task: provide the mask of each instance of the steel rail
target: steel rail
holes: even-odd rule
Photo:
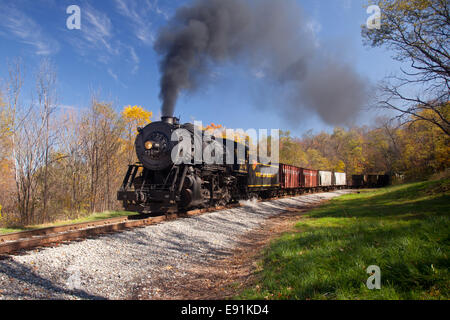
[[[140,227],[143,227],[180,218],[186,218],[211,212],[240,207],[242,206],[239,202],[231,205],[192,210],[187,212],[169,213],[151,217],[140,215],[112,218],[95,221],[64,225],[8,234],[0,235],[0,255],[4,255],[13,254],[20,251],[33,249],[38,247],[49,246],[63,242],[67,242],[110,233],[114,233]],[[302,194],[291,194],[265,199],[259,199],[258,202],[262,202],[298,196]]]
[[[210,212],[240,207],[240,204],[233,204],[227,206],[201,209],[178,213],[170,213],[158,216],[150,217],[134,216],[113,218],[95,221],[39,229],[8,234],[0,236],[0,254],[11,254],[16,252],[59,243],[83,239],[104,234],[114,233],[140,227],[143,227],[180,218],[186,218]]]

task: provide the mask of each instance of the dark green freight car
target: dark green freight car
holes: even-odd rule
[[[279,165],[267,165],[260,163],[256,163],[249,165],[248,180],[248,188],[269,188],[276,187],[280,186]]]

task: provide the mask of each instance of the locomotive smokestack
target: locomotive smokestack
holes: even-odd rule
[[[175,117],[169,116],[163,116],[162,118],[161,116],[161,121],[168,124],[173,125],[179,124],[179,119]]]

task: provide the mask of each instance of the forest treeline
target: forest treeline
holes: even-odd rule
[[[292,137],[289,132],[282,132],[280,136],[280,162],[288,163],[302,167],[345,172],[350,175],[355,174],[389,174],[404,181],[411,181],[425,178],[429,176],[446,170],[450,163],[450,136],[444,133],[439,127],[428,121],[416,116],[410,116],[409,121],[402,123],[386,118],[377,119],[376,124],[369,126],[346,128],[336,127],[332,133],[323,132],[316,134],[309,132],[300,138]],[[448,120],[450,117],[450,102],[439,108]],[[423,110],[418,115],[437,118],[434,112]]]
[[[119,209],[120,205],[116,200],[116,194],[124,176],[128,164],[135,161],[134,144],[137,127],[144,126],[151,121],[152,113],[137,106],[126,106],[119,113],[112,103],[101,101],[93,93],[89,106],[85,108],[61,107],[58,103],[56,72],[50,60],[43,60],[35,74],[33,84],[34,91],[28,95],[24,94],[24,73],[21,60],[16,60],[9,64],[9,72],[0,92],[0,225],[27,225],[47,222],[59,219],[72,218],[94,212]]]
[[[84,108],[61,107],[58,103],[56,75],[51,62],[44,60],[36,72],[34,83],[34,92],[24,98],[24,79],[20,61],[9,64],[9,78],[5,80],[0,95],[0,225],[29,225],[82,216],[90,213],[121,209],[121,205],[116,199],[116,194],[122,182],[128,165],[135,162],[134,142],[138,126],[144,126],[151,121],[152,113],[139,106],[118,107],[112,103],[101,100],[93,93],[89,106]],[[404,176],[410,180],[445,170],[449,164],[449,136],[432,123],[412,115],[408,123],[401,125],[385,120],[372,127],[337,128],[331,133],[322,132],[317,134],[310,132],[300,137],[292,137],[289,132],[280,132],[280,162],[309,168],[342,171],[348,174],[375,173],[386,173]],[[450,107],[448,103],[440,110],[448,119]],[[435,117],[432,113],[426,116]]]

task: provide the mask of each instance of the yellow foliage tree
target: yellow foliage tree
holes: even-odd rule
[[[124,146],[124,151],[127,156],[129,163],[133,163],[135,160],[134,145],[134,141],[138,132],[138,127],[142,127],[150,123],[153,113],[145,110],[142,106],[129,106],[125,106],[121,114],[122,119],[125,125],[125,134],[126,134]]]
[[[2,151],[2,147],[4,148],[8,143],[9,138],[11,135],[11,120],[10,113],[6,106],[6,105],[3,101],[2,95],[0,91],[0,151]],[[4,155],[5,153],[6,152],[1,152],[0,156]]]
[[[428,121],[421,120],[421,118],[412,117],[412,121],[409,125],[404,127],[399,133],[402,146],[402,156],[399,162],[399,170],[405,173],[410,177],[420,177],[424,175],[440,172],[444,170],[450,166],[450,139],[447,135],[443,134],[441,130]],[[421,117],[438,117],[431,110],[425,110],[418,115]],[[448,114],[450,107],[448,104],[442,113]]]
[[[346,167],[344,162],[341,160],[339,160],[338,164],[334,167],[334,171],[339,172],[345,172]]]
[[[302,167],[306,167],[310,164],[307,159],[307,154],[303,150],[301,145],[293,138],[291,136],[289,131],[283,132],[283,130],[280,134],[280,162],[283,163]]]
[[[132,129],[129,131],[134,130],[137,134],[137,127],[146,125],[150,123],[151,123],[151,119],[153,115],[153,113],[145,110],[143,107],[139,106],[126,106],[123,111],[122,113],[122,117],[125,121],[125,123]]]
[[[2,94],[0,91],[0,192],[2,193],[0,196],[0,201],[5,200],[1,197],[4,196],[13,184],[12,176],[11,161],[11,120],[10,113],[5,103],[3,101]],[[0,205],[0,220],[2,216],[1,214],[2,209],[2,205]]]

